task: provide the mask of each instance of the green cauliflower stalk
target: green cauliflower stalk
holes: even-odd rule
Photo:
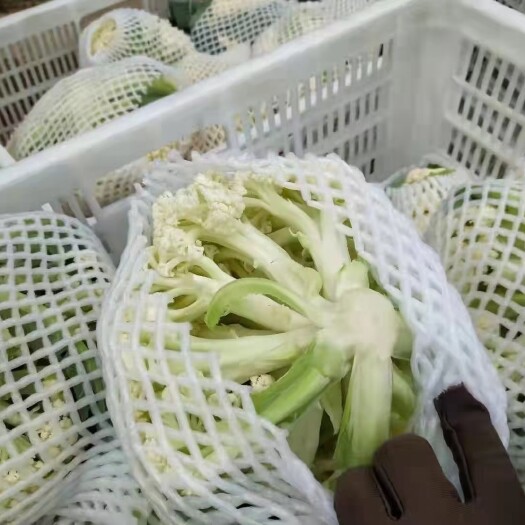
[[[168,320],[193,323],[190,341],[192,352],[209,352],[217,354],[224,378],[251,385],[253,405],[262,417],[290,430],[290,443],[295,452],[326,480],[349,466],[369,464],[377,447],[392,435],[408,428],[416,401],[408,366],[412,345],[411,333],[399,313],[374,280],[367,264],[356,257],[352,242],[339,230],[336,219],[331,213],[307,205],[300,193],[277,184],[271,177],[239,172],[230,177],[210,172],[197,176],[193,184],[177,192],[161,195],[153,205],[153,242],[149,250],[147,268],[154,271],[153,294],[162,293],[168,297]],[[168,333],[163,341],[167,351],[179,351],[183,343],[177,334]],[[143,329],[140,343],[152,346],[154,335]],[[147,307],[146,320],[154,321],[159,313],[153,304]],[[310,429],[306,442],[300,440],[301,429]],[[183,372],[170,361],[171,373]],[[317,469],[317,460],[330,466]]]

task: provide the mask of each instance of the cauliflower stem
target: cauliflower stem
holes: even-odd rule
[[[193,324],[189,343],[193,352],[208,352],[217,355],[224,378],[252,386],[252,400],[255,408],[262,417],[289,430],[291,445],[296,453],[316,471],[315,464],[331,465],[323,475],[324,480],[347,467],[369,463],[377,447],[392,435],[407,430],[417,400],[408,370],[413,338],[401,315],[373,278],[369,266],[356,256],[352,241],[340,231],[337,216],[322,206],[309,206],[299,192],[278,184],[272,177],[238,172],[230,176],[209,172],[197,176],[193,184],[174,193],[164,193],[153,204],[153,242],[149,250],[146,271],[154,272],[152,294],[163,294],[168,300],[167,320]],[[166,351],[180,351],[183,343],[176,332],[165,333],[163,342]],[[153,345],[153,333],[143,330],[140,344]],[[148,319],[154,321],[159,314],[155,306],[148,308]],[[171,373],[183,372],[170,361]],[[308,435],[301,441],[300,428],[308,430]]]

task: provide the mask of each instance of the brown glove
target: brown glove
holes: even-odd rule
[[[464,504],[452,485],[445,477],[429,443],[422,438],[412,435],[401,436],[386,443],[376,453],[373,466],[347,471],[339,480],[335,496],[335,508],[340,525],[525,525],[525,496],[508,456],[492,424],[487,410],[461,386],[449,390],[440,396],[435,402],[446,442],[452,453],[459,469],[461,482],[465,498]]]

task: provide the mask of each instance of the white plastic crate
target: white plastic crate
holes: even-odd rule
[[[78,41],[81,30],[92,20],[109,9],[126,6],[139,7],[163,16],[168,16],[168,0],[54,0],[27,10],[0,19],[0,145],[5,144],[12,131],[25,116],[40,97],[60,79],[70,74],[78,69]]]
[[[273,53],[254,60],[72,140],[4,169],[0,178],[0,210],[4,212],[36,209],[47,203],[56,210],[66,210],[84,220],[93,222],[116,256],[125,241],[125,216],[120,202],[102,209],[93,197],[97,179],[135,159],[206,126],[221,125],[226,130],[228,146],[234,150],[249,150],[259,155],[269,150],[300,154],[337,152],[342,158],[360,167],[371,181],[381,181],[401,167],[411,164],[429,152],[438,152],[483,177],[500,177],[520,164],[525,153],[525,54],[525,19],[492,0],[393,0],[378,2],[344,20],[288,44]]]

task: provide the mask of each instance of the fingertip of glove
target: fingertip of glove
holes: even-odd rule
[[[432,452],[432,449],[427,440],[415,434],[408,433],[394,437],[382,444],[377,450],[374,458],[375,462],[381,462],[389,457],[393,455],[397,457],[404,451],[411,455],[416,451],[422,450]]]
[[[364,478],[368,478],[370,475],[370,467],[358,467],[356,468],[352,468],[347,470],[338,478],[334,494],[336,501],[339,495],[341,496],[346,494],[351,487],[362,484]]]
[[[488,414],[486,407],[475,398],[472,395],[463,384],[461,384],[448,389],[438,396],[434,401],[434,405],[438,414],[441,419],[445,419],[452,422],[463,417],[467,414],[478,413]]]

